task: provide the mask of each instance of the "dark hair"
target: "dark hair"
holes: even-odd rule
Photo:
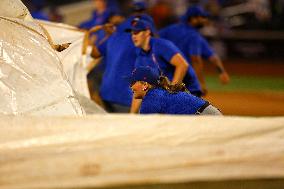
[[[170,93],[172,93],[185,92],[190,93],[188,89],[186,87],[184,83],[175,84],[171,84],[168,78],[164,76],[160,76],[158,84],[159,85],[155,87],[159,87],[162,88],[166,90]]]

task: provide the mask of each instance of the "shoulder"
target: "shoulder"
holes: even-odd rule
[[[180,53],[180,51],[176,45],[174,45],[174,43],[168,40],[159,38],[156,38],[153,42],[152,48],[154,53],[157,55],[159,55],[165,58],[169,61],[172,57],[174,55],[177,53]]]
[[[193,33],[189,33],[183,40],[184,42],[189,43],[202,43],[203,41],[202,35],[201,37],[199,34]]]
[[[160,38],[152,38],[152,42],[154,46],[173,46],[174,44],[170,41],[166,39]]]
[[[144,100],[150,100],[152,101],[153,99],[153,104],[157,104],[158,102],[158,104],[162,101],[164,101],[161,99],[164,99],[167,92],[167,91],[164,90],[159,88],[154,88],[147,92],[146,96],[145,96]]]
[[[160,31],[161,33],[165,32],[169,32],[174,31],[174,30],[179,28],[180,26],[180,24],[174,24],[170,25],[161,29]]]
[[[163,91],[159,89],[152,89],[147,93],[142,102],[140,113],[144,114],[151,113],[163,113],[163,107],[161,102],[165,101],[162,99],[164,98]]]

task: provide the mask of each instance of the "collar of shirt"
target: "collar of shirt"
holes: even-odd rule
[[[143,56],[147,56],[151,54],[152,54],[153,46],[154,41],[153,43],[153,37],[151,37],[150,40],[150,49],[148,51],[144,51],[142,48],[138,48],[138,52],[137,50],[138,54],[139,55]]]

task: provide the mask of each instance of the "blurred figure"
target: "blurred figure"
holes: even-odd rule
[[[200,93],[200,87],[196,78],[194,72],[190,72],[189,66],[187,62],[182,55],[178,48],[171,42],[167,40],[153,37],[155,32],[153,24],[145,20],[135,18],[132,22],[131,27],[127,31],[131,32],[132,40],[135,46],[138,47],[137,52],[137,57],[135,63],[135,67],[144,66],[149,66],[153,69],[169,78],[173,84],[182,83],[186,75],[189,77],[191,82],[186,83],[186,87],[193,93]],[[137,99],[133,99],[135,102],[136,106],[131,107],[131,113],[137,113],[139,109],[141,103]]]
[[[107,5],[107,1],[105,0],[91,0],[93,3],[93,7],[94,5],[95,9],[92,14],[92,17],[88,20],[80,24],[79,27],[83,29],[87,29],[87,30],[97,25],[101,25],[107,23],[112,14],[113,14],[111,9],[109,9]]]
[[[142,101],[140,112],[142,114],[166,114],[203,115],[223,115],[216,107],[212,106],[209,102],[190,94],[183,83],[173,85],[169,81],[167,77],[161,76],[154,70],[149,66],[144,67],[137,67],[128,78],[131,84],[131,88],[135,99],[141,99]]]
[[[89,89],[90,91],[92,101],[93,100],[98,104],[106,110],[106,106],[102,99],[100,94],[99,93],[101,84],[102,84],[103,75],[105,71],[106,63],[107,62],[105,58],[96,58],[89,64],[88,69],[90,71],[87,76],[88,80]],[[97,41],[91,41],[89,42],[91,46],[99,46],[105,42],[116,29],[125,19],[123,16],[119,15],[114,15],[109,19],[109,23],[104,26],[98,25],[89,30],[90,35],[95,34],[96,40]]]
[[[202,91],[204,95],[207,93],[207,89],[204,77],[203,70],[203,63],[202,58],[206,59],[215,65],[219,74],[219,78],[221,83],[226,84],[228,83],[230,79],[227,73],[219,56],[215,53],[206,40],[199,32],[198,29],[202,28],[207,22],[208,13],[204,11],[201,7],[197,6],[190,6],[187,11],[182,18],[182,23],[175,24],[161,30],[160,33],[160,37],[167,39],[171,41],[179,47],[188,60],[192,65],[196,73],[202,88]]]

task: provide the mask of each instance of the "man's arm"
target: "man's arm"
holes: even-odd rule
[[[133,96],[130,110],[130,113],[135,113],[133,114],[138,113],[139,113],[140,108],[142,101],[142,99],[135,99]]]
[[[228,82],[229,84],[230,78],[224,67],[222,62],[218,55],[214,54],[213,56],[209,57],[209,59],[207,59],[217,67],[217,70],[219,74],[219,79],[222,84],[227,84]]]
[[[172,80],[172,84],[175,84],[182,83],[184,76],[185,76],[188,69],[189,65],[187,62],[180,53],[176,53],[171,59],[170,62],[175,68],[174,75]]]

